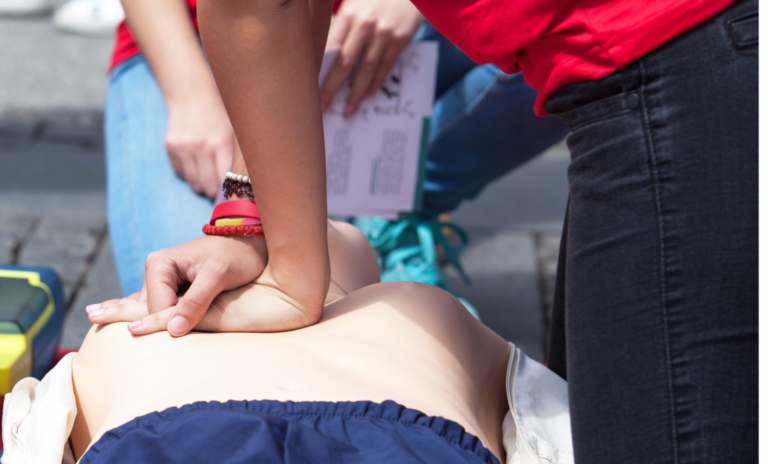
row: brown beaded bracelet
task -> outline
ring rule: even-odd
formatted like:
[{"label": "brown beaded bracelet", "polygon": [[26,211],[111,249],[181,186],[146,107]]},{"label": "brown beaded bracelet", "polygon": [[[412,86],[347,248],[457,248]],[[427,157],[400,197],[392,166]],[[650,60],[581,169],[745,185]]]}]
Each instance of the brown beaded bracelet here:
[{"label": "brown beaded bracelet", "polygon": [[264,234],[262,225],[246,226],[216,226],[208,224],[203,225],[203,233],[207,235],[232,236],[255,236]]},{"label": "brown beaded bracelet", "polygon": [[238,196],[247,195],[250,201],[256,201],[253,193],[251,184],[238,182],[227,178],[224,182],[222,189],[224,193],[225,198],[229,198],[233,196]]}]

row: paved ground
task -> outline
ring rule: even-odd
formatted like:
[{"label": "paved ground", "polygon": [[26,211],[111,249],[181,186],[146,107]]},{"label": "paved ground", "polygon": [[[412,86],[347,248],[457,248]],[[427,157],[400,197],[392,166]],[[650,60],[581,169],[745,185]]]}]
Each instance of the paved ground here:
[{"label": "paved ground", "polygon": [[69,34],[62,34],[53,28],[49,16],[35,16],[24,18],[0,18],[0,64],[0,83],[0,113],[14,109],[41,113],[56,109],[87,111],[102,110],[106,86],[106,73],[113,39],[85,37]]},{"label": "paved ground", "polygon": [[473,201],[464,203],[452,216],[452,220],[470,233],[470,243],[461,256],[463,266],[472,283],[467,286],[452,268],[447,271],[449,279],[454,287],[477,307],[483,321],[498,333],[519,346],[535,359],[544,361],[545,356],[560,235],[567,199],[567,185],[566,172],[568,164],[567,149],[560,144],[488,187]]},{"label": "paved ground", "polygon": [[[83,307],[120,294],[106,227],[104,162],[100,126],[110,40],[78,37],[56,33],[45,16],[25,19],[0,18],[0,83],[0,201],[0,262],[50,266],[58,272],[64,282],[68,309],[63,346],[78,347],[89,327]],[[484,322],[507,339],[516,343],[533,357],[543,361],[560,229],[567,195],[566,179],[567,155],[562,144],[489,187],[474,201],[468,202],[453,214],[453,220],[470,232],[471,242],[461,257],[472,284],[466,286],[452,269],[447,272],[453,285],[477,307]]]}]

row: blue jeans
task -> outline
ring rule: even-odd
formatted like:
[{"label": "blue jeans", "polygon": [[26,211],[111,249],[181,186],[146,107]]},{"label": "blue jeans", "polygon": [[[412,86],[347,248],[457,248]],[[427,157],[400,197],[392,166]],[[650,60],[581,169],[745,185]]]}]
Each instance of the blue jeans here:
[{"label": "blue jeans", "polygon": [[561,117],[573,130],[567,140],[572,160],[568,172],[570,195],[557,272],[548,366],[568,380],[575,463],[756,463],[758,456],[758,0],[742,0],[695,28],[652,51],[630,65],[602,79],[571,84],[549,96],[544,110]]},{"label": "blue jeans", "polygon": [[143,282],[145,258],[153,251],[177,245],[203,235],[202,227],[209,219],[214,206],[210,200],[195,193],[186,182],[177,176],[169,160],[164,141],[168,117],[164,97],[143,55],[137,55],[117,66],[109,76],[105,117],[105,139],[107,174],[108,223],[111,242],[123,294],[126,295],[140,290]]},{"label": "blue jeans", "polygon": [[475,198],[485,186],[523,164],[564,138],[568,132],[567,126],[556,117],[539,118],[532,111],[537,92],[525,83],[521,74],[506,75],[493,64],[479,65],[470,60],[462,51],[443,36],[430,23],[425,23],[413,39],[437,41],[439,45],[439,55],[435,102],[433,111],[424,189],[423,213],[438,214],[456,209],[463,200]]}]

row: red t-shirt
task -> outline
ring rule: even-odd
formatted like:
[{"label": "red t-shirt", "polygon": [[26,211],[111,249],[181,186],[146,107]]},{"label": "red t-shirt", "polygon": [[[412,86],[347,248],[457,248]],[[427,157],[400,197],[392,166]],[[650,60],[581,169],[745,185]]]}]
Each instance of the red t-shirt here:
[{"label": "red t-shirt", "polygon": [[[140,51],[130,30],[127,26],[124,19],[117,27],[115,45],[113,50],[109,68],[111,70],[120,63],[135,55]],[[198,30],[198,24],[196,10],[196,6],[197,0],[187,0],[190,15],[196,31]],[[333,11],[335,14],[342,0],[334,0]]]},{"label": "red t-shirt", "polygon": [[[650,51],[710,18],[731,4],[736,0],[570,0],[411,0],[437,29],[478,63],[494,63],[506,73],[522,72],[527,83],[540,92],[534,106],[536,114],[544,115],[543,106],[546,98],[559,88],[570,83],[601,78],[625,66]],[[140,52],[133,37],[124,22],[119,25],[110,68]],[[187,0],[193,21],[197,29],[196,0]],[[335,12],[342,0],[334,0]]]},{"label": "red t-shirt", "polygon": [[570,83],[601,78],[623,67],[659,46],[710,18],[731,4],[736,0],[612,0],[411,0],[416,6],[437,29],[478,63],[494,63],[506,73],[522,72],[527,84],[540,91],[534,107],[537,115],[544,115],[543,106],[546,98],[559,88]]},{"label": "red t-shirt", "polygon": [[[118,26],[116,32],[115,46],[114,47],[109,68],[111,70],[120,63],[137,54],[140,52],[139,48],[130,30],[127,26],[124,19]],[[198,25],[196,11],[197,0],[187,0],[190,15],[196,31],[198,30]]]}]

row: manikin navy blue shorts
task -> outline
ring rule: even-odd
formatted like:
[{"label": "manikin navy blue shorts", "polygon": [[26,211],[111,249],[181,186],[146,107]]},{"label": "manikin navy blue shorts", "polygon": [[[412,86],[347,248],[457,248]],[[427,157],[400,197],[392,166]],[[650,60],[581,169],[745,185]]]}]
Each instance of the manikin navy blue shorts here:
[{"label": "manikin navy blue shorts", "polygon": [[227,402],[199,402],[141,416],[104,434],[83,456],[81,464],[194,463],[237,464],[248,463],[324,464],[329,463],[382,463],[499,464],[497,458],[474,436],[468,433],[457,423],[438,417],[431,417],[388,400],[380,404],[365,401],[351,402],[229,401]]}]

